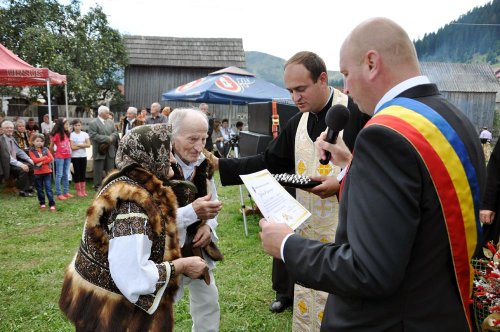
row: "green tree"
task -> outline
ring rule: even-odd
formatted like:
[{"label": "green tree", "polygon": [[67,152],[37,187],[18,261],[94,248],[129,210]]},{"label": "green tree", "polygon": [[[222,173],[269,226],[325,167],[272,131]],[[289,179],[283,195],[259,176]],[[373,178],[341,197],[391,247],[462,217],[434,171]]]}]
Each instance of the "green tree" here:
[{"label": "green tree", "polygon": [[[109,26],[106,15],[100,6],[91,9],[83,16],[80,10],[80,0],[73,0],[67,5],[62,5],[56,0],[0,0],[0,42],[24,60],[34,66],[45,67],[68,76],[68,91],[70,102],[81,106],[88,107],[95,105],[98,101],[120,96],[117,87],[122,78],[124,68],[127,63],[127,53],[121,34]],[[54,101],[59,104],[64,104],[64,88],[53,86],[51,92]],[[46,97],[44,88],[31,88],[32,97],[40,94]]]}]

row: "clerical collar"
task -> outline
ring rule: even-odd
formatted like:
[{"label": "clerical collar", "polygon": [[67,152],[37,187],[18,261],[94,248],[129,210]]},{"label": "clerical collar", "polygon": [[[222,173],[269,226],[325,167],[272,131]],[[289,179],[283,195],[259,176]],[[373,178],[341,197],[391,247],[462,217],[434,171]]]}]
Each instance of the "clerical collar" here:
[{"label": "clerical collar", "polygon": [[321,118],[325,118],[326,114],[328,110],[331,106],[333,98],[334,92],[333,88],[331,87],[329,87],[330,91],[330,94],[328,99],[326,103],[320,111],[315,113],[316,112],[309,112],[315,116],[316,120],[318,120]]},{"label": "clerical collar", "polygon": [[332,100],[334,92],[334,91],[333,87],[329,87],[330,91],[329,97],[325,105],[323,106],[322,111],[326,108],[327,110],[331,105]]}]

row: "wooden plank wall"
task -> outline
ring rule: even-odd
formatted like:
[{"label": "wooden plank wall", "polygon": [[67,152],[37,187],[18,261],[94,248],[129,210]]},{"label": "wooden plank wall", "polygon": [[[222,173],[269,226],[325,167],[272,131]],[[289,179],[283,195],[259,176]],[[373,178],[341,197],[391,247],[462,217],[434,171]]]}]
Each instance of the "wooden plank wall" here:
[{"label": "wooden plank wall", "polygon": [[462,110],[465,114],[478,130],[485,126],[491,129],[494,125],[495,105],[496,94],[492,93],[468,92],[458,92],[440,91],[445,98]]}]

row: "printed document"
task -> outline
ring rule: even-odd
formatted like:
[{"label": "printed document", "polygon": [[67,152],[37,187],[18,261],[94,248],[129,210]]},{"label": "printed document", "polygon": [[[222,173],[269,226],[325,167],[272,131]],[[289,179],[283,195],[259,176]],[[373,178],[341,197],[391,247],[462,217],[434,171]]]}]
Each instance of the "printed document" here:
[{"label": "printed document", "polygon": [[278,183],[267,169],[254,173],[240,176],[247,189],[262,213],[265,219],[271,222],[275,222],[286,223],[294,230],[310,217],[311,213],[306,209],[296,200]]}]

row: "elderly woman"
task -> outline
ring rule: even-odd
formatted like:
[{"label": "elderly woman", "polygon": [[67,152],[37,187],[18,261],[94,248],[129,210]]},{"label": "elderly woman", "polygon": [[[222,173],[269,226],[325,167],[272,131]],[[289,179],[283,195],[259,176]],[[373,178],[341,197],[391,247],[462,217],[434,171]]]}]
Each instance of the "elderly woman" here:
[{"label": "elderly woman", "polygon": [[173,315],[172,306],[174,293],[179,287],[179,275],[185,275],[195,279],[207,272],[207,263],[200,257],[181,258],[176,225],[176,199],[169,185],[170,159],[170,138],[166,123],[157,125],[136,127],[121,140],[116,157],[118,172],[109,175],[88,210],[80,247],[66,271],[59,304],[62,311],[75,325],[77,331],[173,331]]},{"label": "elderly woman", "polygon": [[15,130],[13,135],[18,145],[24,152],[28,153],[31,143],[30,145],[30,138],[26,129],[26,124],[24,120],[22,119],[18,119],[15,124]]}]

